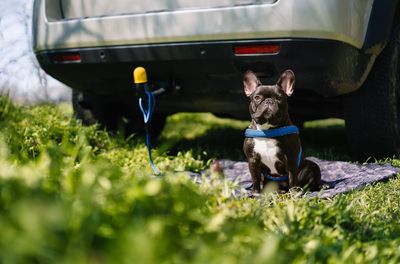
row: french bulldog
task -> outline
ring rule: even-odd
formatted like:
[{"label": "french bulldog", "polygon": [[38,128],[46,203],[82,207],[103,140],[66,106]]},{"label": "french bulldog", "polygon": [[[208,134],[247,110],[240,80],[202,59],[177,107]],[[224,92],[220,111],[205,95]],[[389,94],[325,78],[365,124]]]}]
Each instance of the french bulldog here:
[{"label": "french bulldog", "polygon": [[[319,166],[315,163],[304,158],[301,151],[301,144],[298,134],[294,133],[273,138],[260,138],[246,137],[244,141],[243,149],[248,161],[250,173],[252,178],[254,193],[260,193],[269,180],[277,178],[286,179],[288,180],[277,181],[280,191],[285,192],[294,187],[299,187],[306,188],[311,191],[316,191],[320,189],[321,174]],[[288,112],[288,97],[292,95],[294,91],[295,76],[292,70],[286,70],[281,75],[279,79],[275,85],[262,85],[256,74],[251,71],[247,71],[244,75],[243,81],[245,94],[250,100],[249,108],[251,119],[250,129],[261,130],[268,130],[293,125]]]}]

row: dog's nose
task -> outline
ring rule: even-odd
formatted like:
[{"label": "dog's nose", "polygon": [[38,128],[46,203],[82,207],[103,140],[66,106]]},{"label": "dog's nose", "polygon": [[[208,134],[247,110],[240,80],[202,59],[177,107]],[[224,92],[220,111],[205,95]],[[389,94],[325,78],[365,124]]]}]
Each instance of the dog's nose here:
[{"label": "dog's nose", "polygon": [[264,100],[264,103],[267,104],[272,104],[274,102],[272,98],[268,98]]}]

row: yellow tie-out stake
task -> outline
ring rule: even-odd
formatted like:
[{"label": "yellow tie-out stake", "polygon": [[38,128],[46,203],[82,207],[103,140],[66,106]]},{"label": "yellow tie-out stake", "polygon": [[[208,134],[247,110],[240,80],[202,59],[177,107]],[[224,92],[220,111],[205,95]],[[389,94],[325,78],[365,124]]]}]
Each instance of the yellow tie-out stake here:
[{"label": "yellow tie-out stake", "polygon": [[[139,106],[144,118],[146,138],[146,143],[148,151],[149,162],[152,169],[155,175],[162,175],[158,169],[154,163],[152,157],[151,148],[150,125],[151,119],[154,109],[155,103],[155,99],[154,95],[150,90],[147,85],[147,77],[146,70],[142,67],[138,67],[134,69],[133,74],[134,82],[136,86],[136,92],[139,98]],[[148,106],[146,107],[144,106],[143,101],[148,101],[144,104]]]},{"label": "yellow tie-out stake", "polygon": [[146,70],[142,67],[136,67],[133,73],[134,81],[134,83],[137,84],[147,83],[147,77]]}]

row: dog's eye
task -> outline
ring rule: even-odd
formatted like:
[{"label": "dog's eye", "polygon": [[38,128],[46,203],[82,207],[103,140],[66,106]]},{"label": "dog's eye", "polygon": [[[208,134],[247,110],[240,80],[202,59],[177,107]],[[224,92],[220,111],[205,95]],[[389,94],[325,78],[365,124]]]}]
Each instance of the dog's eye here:
[{"label": "dog's eye", "polygon": [[255,95],[254,98],[255,101],[260,101],[262,99],[261,96],[257,95]]}]

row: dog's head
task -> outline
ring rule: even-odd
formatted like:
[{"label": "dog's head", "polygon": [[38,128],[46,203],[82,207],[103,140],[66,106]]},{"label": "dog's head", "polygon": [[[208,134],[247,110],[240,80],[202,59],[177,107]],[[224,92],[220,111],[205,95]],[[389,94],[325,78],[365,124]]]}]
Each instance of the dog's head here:
[{"label": "dog's head", "polygon": [[285,70],[280,77],[278,81],[275,85],[262,85],[260,81],[252,71],[247,71],[244,75],[243,81],[245,94],[251,99],[249,110],[252,118],[256,124],[266,129],[272,127],[283,125],[289,120],[287,97],[292,95],[294,90],[295,76],[291,70]]}]

